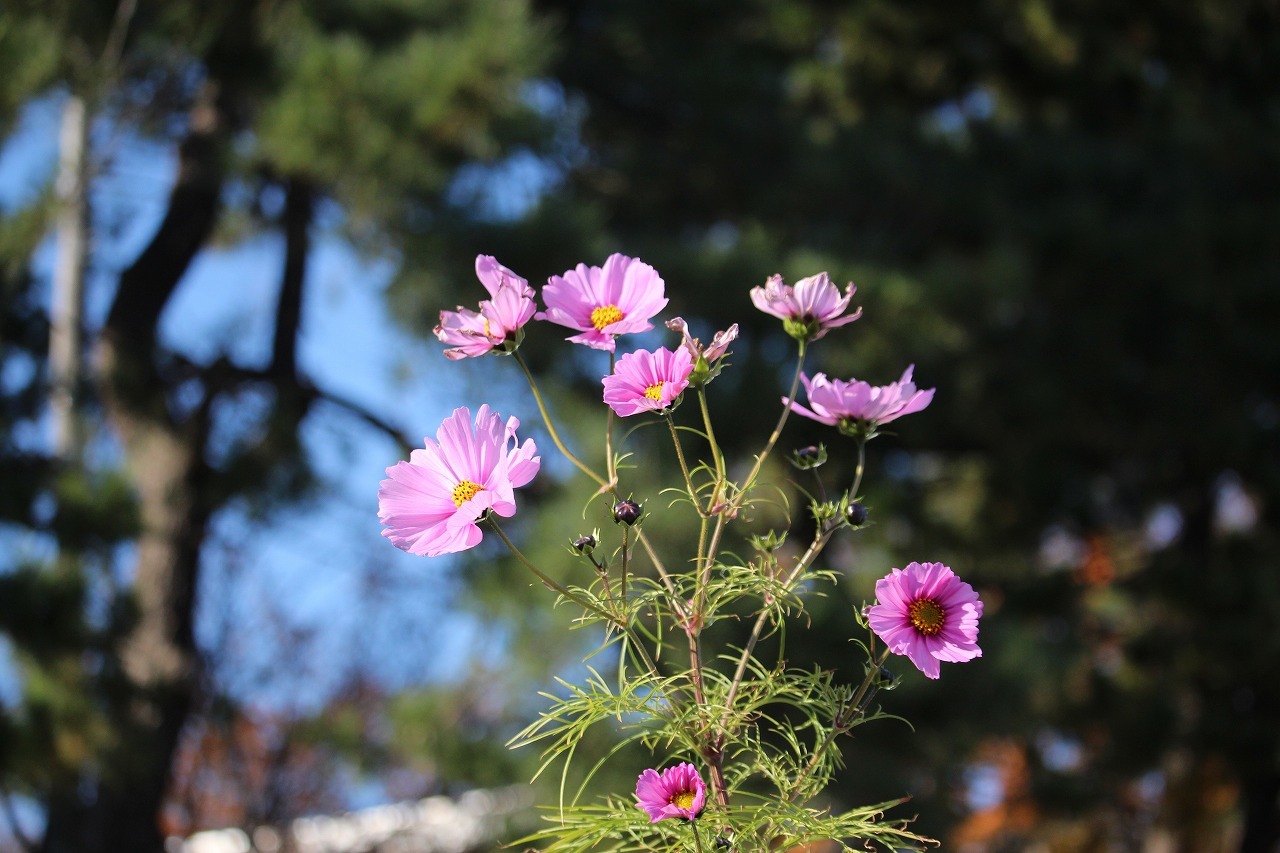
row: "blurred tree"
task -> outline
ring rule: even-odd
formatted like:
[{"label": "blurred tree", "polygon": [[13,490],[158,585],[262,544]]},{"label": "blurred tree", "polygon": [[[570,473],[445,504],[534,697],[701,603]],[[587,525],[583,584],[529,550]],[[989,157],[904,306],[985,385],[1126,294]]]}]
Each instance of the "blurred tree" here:
[{"label": "blurred tree", "polygon": [[[562,35],[548,107],[562,129],[556,167],[566,180],[521,223],[455,219],[458,253],[491,252],[531,279],[616,250],[643,256],[665,274],[672,307],[707,328],[746,323],[735,364],[712,390],[737,427],[725,440],[765,433],[779,347],[775,325],[750,310],[744,292],[774,271],[797,277],[824,268],[860,283],[865,319],[824,342],[813,368],[885,382],[914,360],[921,384],[940,389],[934,406],[872,451],[871,503],[877,520],[850,554],[848,589],[808,638],[789,637],[788,654],[839,663],[850,604],[870,596],[872,578],[909,559],[945,559],[984,589],[986,660],[918,689],[911,676],[890,704],[921,725],[921,734],[856,744],[847,797],[913,792],[922,830],[940,833],[966,812],[973,767],[1016,767],[1019,816],[1032,804],[1043,818],[1033,830],[1020,818],[989,830],[982,844],[1018,846],[1069,814],[1095,825],[1171,834],[1182,849],[1203,849],[1205,815],[1235,823],[1241,851],[1272,851],[1280,834],[1280,656],[1276,576],[1280,346],[1280,245],[1270,234],[1280,209],[1280,96],[1270,83],[1280,71],[1280,10],[1274,2],[1075,4],[1022,0],[957,3],[823,2],[590,3],[544,0]],[[429,302],[405,286],[403,316],[433,317]],[[798,444],[834,436],[795,423],[788,436]]]},{"label": "blurred tree", "polygon": [[[180,735],[208,682],[193,628],[202,549],[218,511],[240,497],[267,504],[305,494],[309,480],[298,429],[318,399],[354,407],[313,384],[297,365],[298,326],[322,208],[330,205],[349,236],[389,250],[409,223],[421,231],[450,209],[450,182],[463,164],[492,160],[533,139],[538,120],[521,97],[521,84],[542,59],[541,34],[523,0],[224,3],[123,1],[6,3],[0,22],[0,127],[7,133],[23,105],[58,92],[67,105],[66,175],[56,201],[46,192],[25,208],[4,211],[4,518],[39,533],[47,548],[0,574],[0,622],[22,667],[23,700],[4,714],[0,754],[0,795],[35,798],[47,818],[42,851],[162,850],[158,818]],[[153,238],[121,271],[101,327],[81,329],[75,286],[53,319],[56,359],[47,361],[49,329],[41,303],[43,283],[28,273],[28,259],[59,211],[71,278],[108,236],[86,203],[112,148],[84,144],[103,135],[160,141],[177,150],[177,168],[164,216]],[[197,256],[214,242],[268,232],[282,234],[284,247],[270,361],[240,364],[227,354],[199,364],[164,345],[156,333],[162,315]],[[48,391],[81,438],[55,448],[33,436]],[[119,445],[120,469],[84,449],[105,432]],[[250,393],[267,403],[231,424],[224,414]],[[397,439],[397,430],[374,414],[355,413]]]}]

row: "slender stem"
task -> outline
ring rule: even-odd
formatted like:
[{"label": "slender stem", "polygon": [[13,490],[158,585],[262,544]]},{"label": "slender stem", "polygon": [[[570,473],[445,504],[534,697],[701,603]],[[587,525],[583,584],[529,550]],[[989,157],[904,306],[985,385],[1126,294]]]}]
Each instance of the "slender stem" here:
[{"label": "slender stem", "polygon": [[621,571],[620,575],[621,579],[621,597],[625,603],[629,560],[629,527],[624,526],[622,533],[621,546]]},{"label": "slender stem", "polygon": [[[605,599],[609,606],[617,608],[618,614],[612,618],[616,622],[620,621],[624,618],[623,613],[625,602],[625,595],[622,596],[619,602],[615,604],[609,579],[607,568],[600,568],[601,564],[597,564],[598,575],[603,587]],[[625,581],[625,563],[622,576]],[[595,563],[594,557],[591,562]]]},{"label": "slender stem", "polygon": [[607,480],[599,475],[576,456],[564,445],[547,410],[543,399],[532,374],[523,358],[517,350],[514,354],[516,361],[522,369],[531,389],[545,425],[553,441],[562,454],[581,471],[592,479],[604,489],[612,489],[612,480]]},{"label": "slender stem", "polygon": [[887,647],[873,659],[864,680],[847,705],[837,716],[822,743],[815,749],[811,758],[806,767],[795,781],[791,791],[787,797],[788,801],[794,800],[798,795],[803,783],[816,769],[823,754],[834,742],[837,736],[847,731],[863,712],[861,704],[871,686],[879,676],[882,667],[890,652]]},{"label": "slender stem", "polygon": [[[748,664],[768,617],[768,610],[763,608],[758,615],[750,635],[741,655],[725,700],[725,712],[721,722],[721,729],[726,725]],[[830,538],[835,528],[832,527],[818,532],[806,551],[784,582],[784,588],[789,588],[799,576],[817,556]]]},{"label": "slender stem", "polygon": [[[616,483],[617,479],[613,449],[613,442],[614,410],[606,405],[607,412],[606,419],[605,451],[606,457],[606,470],[609,483]],[[609,351],[609,370],[607,375],[613,375],[615,368],[615,352]]]},{"label": "slender stem", "polygon": [[629,639],[653,677],[660,678],[660,674],[655,664],[644,647],[633,633],[624,619],[609,613],[594,603],[579,596],[542,572],[525,556],[505,534],[491,512],[486,520],[491,529],[501,538],[513,555],[545,585],[581,607],[594,613],[620,629]]},{"label": "slender stem", "polygon": [[784,405],[779,419],[764,448],[758,456],[754,465],[744,481],[733,501],[735,507],[740,506],[746,494],[750,490],[766,459],[779,438],[790,413],[790,402],[794,400],[799,386],[806,353],[806,345],[804,341],[800,342],[796,369],[787,398],[788,404]]},{"label": "slender stem", "polygon": [[697,820],[688,821],[694,836],[695,844],[697,853],[704,853]]},{"label": "slender stem", "polygon": [[855,471],[855,477],[848,493],[848,499],[851,504],[857,498],[865,469],[865,454],[866,438],[859,438],[857,442],[857,463]]},{"label": "slender stem", "polygon": [[709,501],[708,512],[714,507],[723,489],[726,474],[724,462],[711,422],[704,386],[698,388],[697,392],[707,438],[709,443],[716,471],[716,486]]},{"label": "slender stem", "polygon": [[[611,478],[607,480],[603,478],[569,451],[559,437],[531,372],[517,349],[514,355],[516,361],[520,366],[530,386],[544,422],[553,441],[562,454],[580,470],[600,485],[602,491],[608,491],[617,499],[618,495],[616,481]],[[669,591],[674,595],[674,585],[662,562],[646,536],[637,529],[637,539],[645,549],[660,578]]]},{"label": "slender stem", "polygon": [[702,512],[699,503],[699,499],[691,478],[678,434],[672,416],[668,411],[662,415],[669,428],[679,463],[691,500],[701,516]]}]

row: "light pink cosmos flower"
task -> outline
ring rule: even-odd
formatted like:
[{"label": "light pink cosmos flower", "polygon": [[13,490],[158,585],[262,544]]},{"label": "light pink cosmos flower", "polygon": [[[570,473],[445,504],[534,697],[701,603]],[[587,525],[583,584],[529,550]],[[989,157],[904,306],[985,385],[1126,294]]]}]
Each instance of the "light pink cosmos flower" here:
[{"label": "light pink cosmos flower", "polygon": [[480,356],[499,350],[508,353],[514,350],[523,338],[523,328],[535,314],[534,291],[527,281],[502,265],[492,256],[478,255],[475,262],[476,274],[492,298],[481,302],[479,313],[459,306],[456,311],[441,311],[440,322],[433,330],[438,339],[453,348],[445,350],[445,356],[453,360]]},{"label": "light pink cosmos flower", "polygon": [[695,819],[704,807],[706,796],[706,786],[695,767],[688,763],[682,763],[659,773],[653,769],[647,769],[639,776],[635,793],[638,801],[637,806],[648,813],[651,824],[669,818]]},{"label": "light pink cosmos flower", "polygon": [[959,579],[945,564],[912,562],[903,569],[894,568],[890,574],[877,582],[875,589],[878,603],[867,610],[868,624],[894,654],[905,655],[929,678],[938,679],[940,672],[940,661],[966,662],[983,655],[977,644],[979,618],[983,615],[983,603],[970,585]]},{"label": "light pink cosmos flower", "polygon": [[602,267],[588,267],[582,264],[560,276],[551,276],[542,294],[548,309],[536,315],[537,319],[550,321],[582,332],[566,340],[611,352],[615,351],[615,337],[620,334],[641,332],[653,329],[649,320],[667,305],[664,281],[649,264],[620,254],[612,254]]},{"label": "light pink cosmos flower", "polygon": [[936,389],[918,390],[912,379],[914,364],[906,369],[899,381],[883,386],[872,386],[863,381],[830,379],[823,373],[818,373],[811,379],[805,374],[800,375],[809,399],[809,408],[784,397],[782,401],[799,414],[828,425],[837,426],[846,434],[855,435],[860,431],[867,437],[874,435],[876,426],[922,410],[930,404]]},{"label": "light pink cosmos flower", "polygon": [[397,547],[415,555],[435,556],[467,550],[481,542],[482,534],[475,522],[489,511],[508,518],[516,512],[513,488],[526,485],[540,469],[540,458],[532,438],[517,447],[515,433],[520,421],[513,417],[504,422],[484,404],[477,411],[473,428],[470,410],[460,406],[440,425],[436,440],[424,438],[425,448],[413,450],[409,459],[387,469],[388,479],[382,481],[378,496],[382,533]]},{"label": "light pink cosmos flower", "polygon": [[843,316],[857,288],[850,281],[843,296],[825,271],[800,280],[793,286],[785,285],[780,275],[770,276],[763,287],[754,287],[750,293],[753,303],[759,310],[782,319],[787,333],[798,340],[809,341],[820,339],[831,329],[857,320],[862,314],[860,307],[851,315]]},{"label": "light pink cosmos flower", "polygon": [[617,415],[624,418],[645,411],[659,412],[671,408],[689,384],[688,378],[694,367],[692,356],[683,348],[672,352],[664,347],[651,352],[642,350],[623,355],[618,361],[613,374],[603,378],[604,400]]}]

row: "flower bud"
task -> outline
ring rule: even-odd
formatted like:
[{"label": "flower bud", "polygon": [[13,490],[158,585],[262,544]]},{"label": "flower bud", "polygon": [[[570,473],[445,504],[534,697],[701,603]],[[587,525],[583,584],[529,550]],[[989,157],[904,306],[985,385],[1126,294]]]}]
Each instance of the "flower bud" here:
[{"label": "flower bud", "polygon": [[613,508],[613,516],[616,523],[624,523],[632,527],[640,518],[643,512],[641,505],[629,499],[625,499],[617,502]]},{"label": "flower bud", "polygon": [[592,535],[588,534],[577,538],[572,543],[574,550],[581,554],[590,556],[597,544],[596,538]]},{"label": "flower bud", "polygon": [[818,444],[796,449],[792,453],[789,460],[793,466],[800,470],[810,470],[822,466],[827,460],[827,451],[824,444]]},{"label": "flower bud", "polygon": [[850,504],[847,508],[845,514],[846,519],[851,527],[857,528],[865,524],[868,518],[869,513],[866,507],[859,501]]},{"label": "flower bud", "polygon": [[785,531],[780,534],[771,529],[765,536],[756,535],[752,535],[750,539],[753,549],[762,553],[771,553],[777,550],[785,541],[787,534]]}]

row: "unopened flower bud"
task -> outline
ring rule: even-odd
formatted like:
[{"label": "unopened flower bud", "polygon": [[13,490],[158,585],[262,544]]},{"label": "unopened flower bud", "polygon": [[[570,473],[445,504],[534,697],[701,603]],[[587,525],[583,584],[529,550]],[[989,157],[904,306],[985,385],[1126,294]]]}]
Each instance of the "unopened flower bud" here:
[{"label": "unopened flower bud", "polygon": [[588,534],[577,538],[573,542],[573,547],[579,554],[590,555],[593,551],[597,544],[596,538],[592,535]]},{"label": "unopened flower bud", "polygon": [[753,548],[758,552],[767,553],[771,553],[777,550],[785,541],[787,534],[785,531],[780,534],[773,530],[769,530],[765,536],[757,535],[752,535],[750,540]]},{"label": "unopened flower bud", "polygon": [[791,454],[790,461],[793,466],[800,470],[809,470],[822,466],[827,460],[827,452],[825,445],[819,444],[796,449]]},{"label": "unopened flower bud", "polygon": [[641,517],[643,510],[641,506],[634,501],[627,499],[616,502],[613,508],[613,516],[616,523],[624,523],[632,527]]},{"label": "unopened flower bud", "polygon": [[866,523],[869,513],[866,507],[859,501],[849,504],[846,510],[846,519],[851,527],[857,528]]}]

